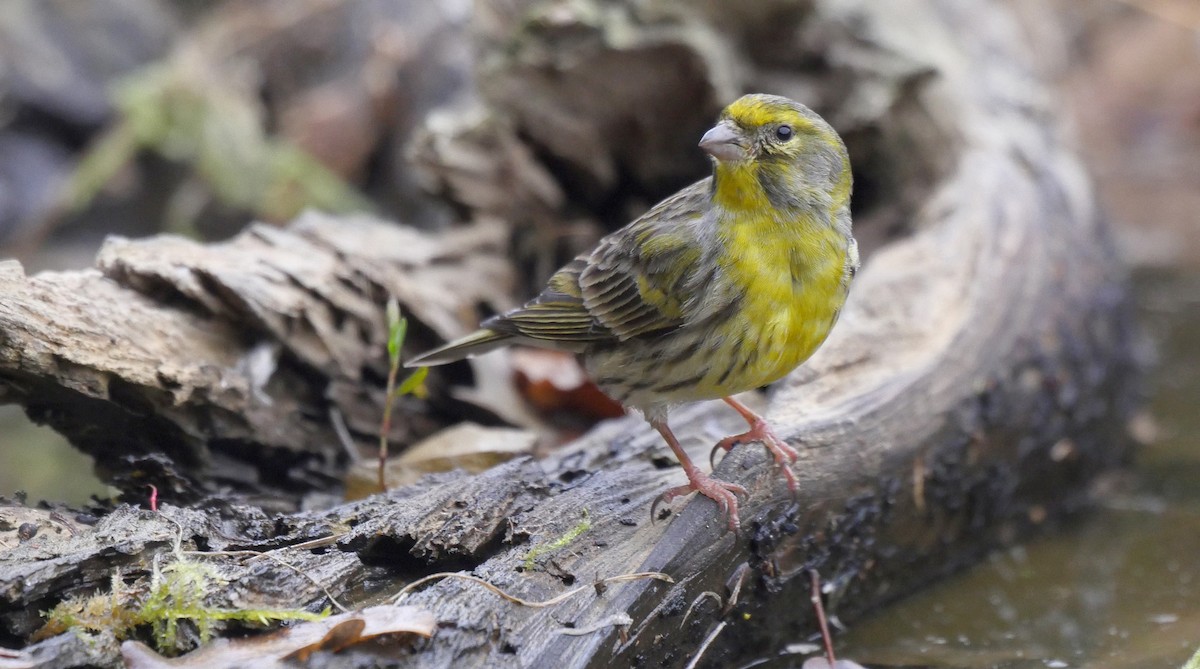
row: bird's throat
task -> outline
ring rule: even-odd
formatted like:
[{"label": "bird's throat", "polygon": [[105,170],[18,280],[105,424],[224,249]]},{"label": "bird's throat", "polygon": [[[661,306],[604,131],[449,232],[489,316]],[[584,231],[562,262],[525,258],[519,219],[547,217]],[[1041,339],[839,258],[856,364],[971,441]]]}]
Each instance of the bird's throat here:
[{"label": "bird's throat", "polygon": [[770,204],[768,197],[759,179],[759,165],[752,161],[738,161],[734,162],[718,162],[714,170],[713,181],[713,203],[727,212],[736,215],[747,213],[764,211]]}]

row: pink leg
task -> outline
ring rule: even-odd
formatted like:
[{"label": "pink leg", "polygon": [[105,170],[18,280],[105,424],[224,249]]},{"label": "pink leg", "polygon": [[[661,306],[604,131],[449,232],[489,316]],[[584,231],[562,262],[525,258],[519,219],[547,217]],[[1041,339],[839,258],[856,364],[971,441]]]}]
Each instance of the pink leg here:
[{"label": "pink leg", "polygon": [[789,491],[794,495],[798,489],[798,485],[789,465],[797,460],[799,453],[776,436],[764,419],[733,397],[724,397],[724,401],[741,414],[750,426],[748,431],[722,439],[710,453],[710,466],[717,450],[729,451],[739,443],[751,441],[760,441],[772,455],[776,463],[786,478]]},{"label": "pink leg", "polygon": [[665,421],[650,421],[659,432],[670,447],[683,467],[689,483],[684,485],[668,489],[657,498],[652,505],[651,516],[653,520],[660,504],[669,502],[677,497],[697,492],[713,500],[727,518],[729,527],[736,535],[740,530],[740,521],[738,515],[738,504],[736,495],[748,495],[747,491],[740,485],[715,479],[699,470],[683,450]]}]

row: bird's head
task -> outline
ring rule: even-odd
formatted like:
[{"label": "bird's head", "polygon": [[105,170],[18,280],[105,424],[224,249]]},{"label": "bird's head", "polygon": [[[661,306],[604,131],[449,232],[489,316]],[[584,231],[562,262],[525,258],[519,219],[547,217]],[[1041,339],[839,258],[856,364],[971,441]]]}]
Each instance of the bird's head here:
[{"label": "bird's head", "polygon": [[782,210],[806,207],[838,208],[848,203],[851,186],[851,175],[848,156],[842,140],[829,124],[809,108],[785,97],[761,94],[744,95],[724,109],[717,124],[703,135],[699,145],[714,160],[714,200],[727,209],[751,209],[767,206]]}]

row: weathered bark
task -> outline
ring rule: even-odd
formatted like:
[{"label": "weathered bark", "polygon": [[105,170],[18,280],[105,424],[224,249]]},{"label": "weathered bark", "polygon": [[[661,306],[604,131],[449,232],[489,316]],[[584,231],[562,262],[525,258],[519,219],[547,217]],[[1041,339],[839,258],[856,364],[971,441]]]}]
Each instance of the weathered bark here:
[{"label": "weathered bark", "polygon": [[[269,550],[290,562],[348,604],[361,603],[431,572],[464,569],[524,599],[548,599],[573,585],[630,572],[663,571],[675,580],[615,583],[547,608],[520,607],[470,584],[446,579],[409,596],[405,602],[432,609],[443,626],[431,641],[402,652],[372,646],[314,658],[318,666],[682,666],[711,632],[704,660],[715,667],[770,654],[812,632],[806,570],[819,570],[843,621],[963,564],[999,541],[1084,503],[1095,475],[1124,461],[1134,368],[1122,278],[1086,182],[1055,126],[1052,101],[1020,56],[1022,40],[1003,7],[984,0],[769,6],[803,15],[804,36],[820,35],[831,116],[856,152],[864,236],[876,240],[833,337],[811,362],[775,389],[767,412],[778,432],[801,450],[799,497],[790,499],[760,447],[739,446],[717,467],[717,476],[747,485],[742,537],[727,534],[712,502],[692,499],[673,520],[650,523],[646,512],[658,491],[683,479],[659,439],[636,418],[611,422],[541,461],[520,458],[478,475],[444,474],[377,497],[329,509],[271,517],[254,507],[232,506],[208,513],[170,506],[159,515],[123,507],[92,528],[22,544],[0,555],[0,614],[15,640],[36,627],[35,611],[70,593],[104,586],[114,565],[139,573],[179,535],[187,548]],[[16,399],[96,453],[134,446],[147,457],[171,443],[172,465],[192,478],[181,490],[215,491],[235,480],[228,462],[261,464],[259,480],[242,485],[296,498],[295,480],[320,488],[321,462],[337,449],[323,418],[330,402],[352,415],[356,405],[323,388],[381,372],[365,351],[383,341],[378,305],[389,291],[428,289],[426,284],[384,280],[389,265],[375,227],[316,235],[304,224],[295,231],[253,231],[280,252],[279,259],[170,257],[170,240],[110,247],[101,260],[105,273],[24,278],[9,268],[5,293],[31,296],[0,306],[0,377]],[[326,594],[311,580],[265,559],[225,558],[229,584],[215,601],[325,606]],[[233,387],[244,404],[257,378],[236,366],[261,342],[284,347],[270,396],[298,398],[299,410],[274,402],[259,413],[229,411],[220,391]],[[718,402],[682,408],[671,418],[690,453],[702,460],[716,439],[738,428],[739,419]],[[96,362],[110,332],[125,323],[187,353],[187,365],[165,371],[146,352],[119,346],[113,362]],[[523,570],[526,555],[577,524],[586,509],[592,529]],[[289,476],[268,476],[259,445],[292,455]],[[778,16],[738,17],[742,40],[754,41]],[[50,410],[52,403],[84,399],[102,409],[69,418]],[[337,550],[285,547],[327,536]],[[888,222],[912,233],[881,246]],[[104,305],[128,303],[119,321],[104,317]],[[351,334],[361,347],[337,345],[330,335]],[[295,301],[277,301],[279,286],[295,292]],[[316,247],[338,251],[311,261]],[[123,425],[119,443],[106,430]]]},{"label": "weathered bark", "polygon": [[[340,413],[352,437],[368,442],[377,437],[385,365],[386,328],[380,306],[392,294],[410,306],[418,320],[445,336],[461,332],[461,312],[482,303],[503,309],[513,282],[503,251],[508,243],[506,227],[486,222],[435,237],[369,219],[328,219],[312,213],[283,231],[259,224],[228,243],[206,246],[180,238],[159,237],[143,241],[110,240],[98,257],[99,272],[47,273],[27,278],[16,263],[0,264],[0,396],[23,404],[32,418],[55,427],[95,458],[105,476],[140,500],[149,484],[156,484],[166,498],[185,502],[228,493],[280,510],[294,510],[307,492],[337,488],[347,455],[331,423],[331,411]],[[392,437],[408,441],[435,428],[416,420],[397,426]]]}]

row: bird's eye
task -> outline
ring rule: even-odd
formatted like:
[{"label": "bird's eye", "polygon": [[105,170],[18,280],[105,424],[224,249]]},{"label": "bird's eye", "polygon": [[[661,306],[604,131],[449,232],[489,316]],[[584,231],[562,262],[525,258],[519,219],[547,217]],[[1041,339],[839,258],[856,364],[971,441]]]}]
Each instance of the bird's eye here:
[{"label": "bird's eye", "polygon": [[781,141],[788,141],[794,136],[794,132],[791,126],[787,125],[780,125],[775,132],[777,138]]}]

